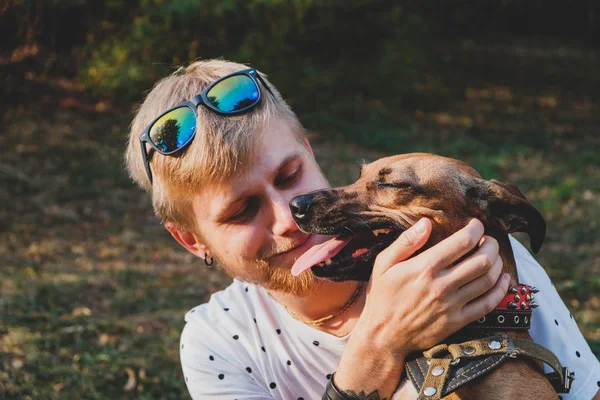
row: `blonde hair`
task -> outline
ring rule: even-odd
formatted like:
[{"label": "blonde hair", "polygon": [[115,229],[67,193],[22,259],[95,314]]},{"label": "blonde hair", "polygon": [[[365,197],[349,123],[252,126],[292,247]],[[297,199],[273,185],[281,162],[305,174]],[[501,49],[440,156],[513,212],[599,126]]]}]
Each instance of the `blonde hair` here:
[{"label": "blonde hair", "polygon": [[282,118],[299,139],[304,135],[300,122],[273,85],[267,82],[274,96],[261,86],[262,100],[256,107],[247,113],[235,116],[221,116],[201,105],[197,109],[196,133],[192,143],[184,150],[173,156],[163,156],[157,153],[148,145],[150,167],[153,177],[153,185],[149,182],[142,159],[139,136],[143,129],[164,111],[195,96],[220,77],[248,68],[246,65],[220,60],[195,61],[186,67],[182,67],[169,76],[159,81],[146,97],[132,122],[125,157],[126,167],[132,179],[142,188],[151,194],[154,211],[163,223],[172,222],[177,229],[199,233],[192,214],[191,195],[210,183],[220,183],[246,170],[258,150],[263,134],[273,118]]}]

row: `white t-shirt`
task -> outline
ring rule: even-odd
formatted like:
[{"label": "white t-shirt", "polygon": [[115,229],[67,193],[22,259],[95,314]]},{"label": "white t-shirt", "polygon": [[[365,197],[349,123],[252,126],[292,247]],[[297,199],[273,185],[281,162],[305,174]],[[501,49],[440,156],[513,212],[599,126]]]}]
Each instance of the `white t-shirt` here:
[{"label": "white t-shirt", "polygon": [[[180,339],[180,354],[185,382],[193,399],[223,399],[256,400],[260,399],[309,400],[320,399],[331,373],[335,371],[349,336],[340,338],[313,328],[296,320],[261,287],[235,280],[224,290],[213,294],[209,302],[191,309],[185,316],[186,323]],[[564,365],[577,373],[570,394],[562,394],[563,399],[591,399],[600,388],[600,363],[591,351],[575,322],[544,270],[518,241],[511,238],[521,282],[538,287],[540,291],[535,297],[540,307],[534,310],[530,333],[534,341],[553,351]]]}]

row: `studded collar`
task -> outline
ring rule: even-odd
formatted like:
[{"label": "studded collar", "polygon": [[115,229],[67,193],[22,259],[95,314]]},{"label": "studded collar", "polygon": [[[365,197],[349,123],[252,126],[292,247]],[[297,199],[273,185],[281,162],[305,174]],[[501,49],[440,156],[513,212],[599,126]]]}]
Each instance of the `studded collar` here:
[{"label": "studded collar", "polygon": [[538,306],[534,299],[534,294],[539,292],[538,288],[523,284],[519,284],[516,286],[510,287],[507,293],[502,300],[493,311],[480,319],[469,324],[463,329],[468,330],[491,330],[514,331],[525,331],[530,328],[531,322],[532,310]]}]

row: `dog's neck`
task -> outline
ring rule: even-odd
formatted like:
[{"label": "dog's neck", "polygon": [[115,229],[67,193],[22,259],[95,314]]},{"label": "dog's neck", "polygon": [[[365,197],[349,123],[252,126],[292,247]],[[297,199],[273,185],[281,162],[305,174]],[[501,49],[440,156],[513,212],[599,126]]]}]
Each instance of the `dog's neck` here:
[{"label": "dog's neck", "polygon": [[498,230],[486,229],[485,234],[492,237],[498,241],[499,247],[499,254],[503,262],[503,272],[508,273],[511,277],[511,287],[519,283],[519,279],[515,260],[513,251],[508,234]]},{"label": "dog's neck", "polygon": [[[515,287],[520,283],[516,266],[516,263],[509,235],[503,231],[486,228],[485,234],[497,240],[499,247],[498,253],[502,259],[503,265],[503,273],[508,273],[511,277],[510,287]],[[527,339],[530,338],[528,331],[518,331],[502,329],[498,329],[497,331],[486,330],[478,332],[484,336],[500,332],[508,335],[512,337]],[[472,331],[462,329],[454,335],[460,339],[466,332],[467,335],[472,334]],[[521,282],[526,284],[529,282]]]}]

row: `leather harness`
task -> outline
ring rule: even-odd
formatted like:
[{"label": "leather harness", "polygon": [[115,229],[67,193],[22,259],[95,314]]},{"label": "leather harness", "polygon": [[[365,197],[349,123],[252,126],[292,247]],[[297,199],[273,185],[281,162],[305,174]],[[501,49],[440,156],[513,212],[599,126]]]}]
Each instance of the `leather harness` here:
[{"label": "leather harness", "polygon": [[557,393],[569,393],[575,373],[564,367],[552,352],[530,340],[513,338],[504,333],[493,333],[489,331],[528,331],[531,323],[532,310],[538,306],[533,299],[533,295],[539,291],[534,287],[520,284],[510,288],[501,303],[492,312],[468,325],[460,331],[448,338],[447,343],[437,345],[426,351],[412,354],[405,363],[406,373],[419,393],[418,400],[436,400],[448,395],[470,381],[493,370],[510,358],[530,357],[548,364],[555,371],[547,376]]}]

